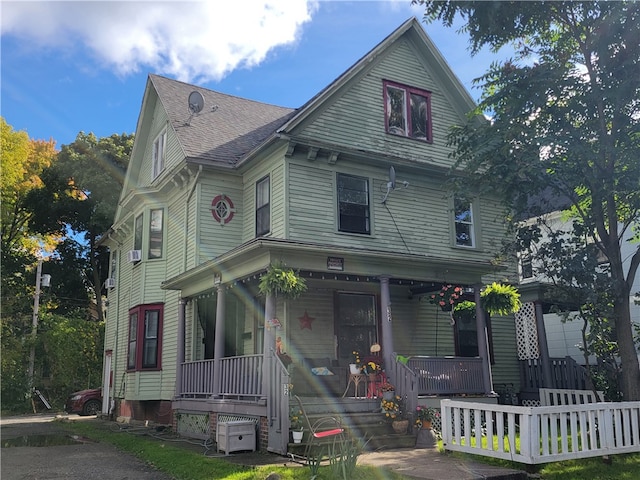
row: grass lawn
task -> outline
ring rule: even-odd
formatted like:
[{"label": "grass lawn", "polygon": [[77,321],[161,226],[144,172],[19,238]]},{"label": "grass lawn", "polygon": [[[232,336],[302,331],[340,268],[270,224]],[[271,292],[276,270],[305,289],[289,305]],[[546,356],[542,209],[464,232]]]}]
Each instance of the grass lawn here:
[{"label": "grass lawn", "polygon": [[[112,444],[122,451],[132,454],[158,470],[172,476],[178,480],[264,480],[272,473],[277,473],[282,480],[310,480],[310,468],[301,465],[283,466],[285,462],[291,464],[290,460],[270,454],[268,458],[280,465],[238,465],[224,459],[204,455],[205,449],[183,441],[175,441],[174,437],[158,438],[147,435],[136,435],[134,429],[129,433],[125,430],[115,430],[121,425],[98,420],[64,422],[65,428],[76,434],[101,442]],[[405,478],[395,473],[368,466],[358,466],[349,480],[401,480]],[[317,480],[334,480],[335,478],[329,466],[321,466]],[[210,451],[209,455],[214,455],[216,451]],[[263,455],[256,453],[255,458]]]},{"label": "grass lawn", "polygon": [[[451,455],[463,458],[472,458],[477,461],[512,469],[534,471],[544,480],[640,480],[640,453],[615,455],[609,457],[610,462],[605,463],[602,457],[596,457],[576,460],[557,462],[535,466],[527,466],[520,463],[477,455],[470,455],[459,452],[452,452]],[[440,440],[438,447],[440,451],[444,453],[444,448]],[[519,436],[516,440],[517,449],[519,449]],[[483,445],[486,445],[486,438],[483,438]],[[498,441],[494,438],[494,448]],[[508,445],[505,445],[505,450],[508,451]]]}]

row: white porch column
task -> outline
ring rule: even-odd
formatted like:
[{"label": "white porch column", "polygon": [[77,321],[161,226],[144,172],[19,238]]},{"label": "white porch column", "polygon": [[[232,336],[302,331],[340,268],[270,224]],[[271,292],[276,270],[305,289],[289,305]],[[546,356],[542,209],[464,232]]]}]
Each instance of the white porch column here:
[{"label": "white porch column", "polygon": [[478,353],[482,360],[483,382],[484,390],[486,395],[493,394],[491,365],[489,356],[488,339],[486,321],[485,317],[486,313],[482,308],[481,303],[481,297],[480,295],[481,287],[480,283],[474,286],[474,298],[476,306],[476,324],[478,347]]},{"label": "white porch column", "polygon": [[217,287],[216,315],[215,326],[214,355],[214,371],[213,392],[214,396],[218,396],[221,388],[220,380],[221,382],[221,360],[225,355],[225,351],[224,347],[225,343],[225,306],[225,287],[220,283]]},{"label": "white porch column", "polygon": [[382,354],[387,374],[391,383],[395,384],[396,379],[394,378],[393,359],[394,346],[392,328],[392,322],[391,305],[389,287],[389,277],[385,276],[380,276],[380,288],[382,316],[381,332],[382,336]]},{"label": "white porch column", "polygon": [[275,346],[275,327],[270,327],[272,319],[276,318],[276,300],[274,294],[267,294],[265,300],[265,315],[264,324],[263,347],[263,367],[262,390],[264,396],[266,396],[269,389],[271,367]]},{"label": "white porch column", "polygon": [[539,301],[534,301],[535,311],[535,316],[537,332],[539,353],[543,376],[542,383],[545,388],[554,388],[552,377],[551,365],[548,347],[546,332],[542,307],[542,303]]},{"label": "white porch column", "polygon": [[185,330],[186,308],[188,301],[183,298],[179,298],[178,321],[177,344],[176,372],[175,391],[175,396],[179,396],[182,392],[182,378],[183,364],[185,361]]}]

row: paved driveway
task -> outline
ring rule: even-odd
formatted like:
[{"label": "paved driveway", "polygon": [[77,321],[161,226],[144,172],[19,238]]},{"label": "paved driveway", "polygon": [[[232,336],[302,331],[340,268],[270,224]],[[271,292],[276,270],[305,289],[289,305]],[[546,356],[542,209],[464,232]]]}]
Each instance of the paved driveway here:
[{"label": "paved driveway", "polygon": [[[33,415],[35,416],[9,417],[0,419],[0,436],[2,443],[0,463],[0,479],[5,480],[53,480],[58,479],[77,480],[171,480],[171,477],[157,471],[132,456],[120,452],[111,445],[99,443],[76,441],[68,437],[68,433],[59,426],[52,415]],[[15,444],[44,443],[50,441],[54,443],[71,443],[69,444],[44,446],[5,446]],[[80,421],[81,417],[69,416]]]}]

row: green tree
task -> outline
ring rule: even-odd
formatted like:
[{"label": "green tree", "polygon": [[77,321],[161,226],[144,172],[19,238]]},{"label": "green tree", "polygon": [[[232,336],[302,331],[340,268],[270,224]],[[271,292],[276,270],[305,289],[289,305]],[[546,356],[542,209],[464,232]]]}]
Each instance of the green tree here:
[{"label": "green tree", "polygon": [[[52,234],[65,235],[71,230],[76,238],[82,237],[87,249],[85,257],[86,263],[81,263],[83,278],[87,291],[91,292],[96,302],[98,319],[102,322],[102,285],[108,274],[108,252],[98,244],[103,234],[107,232],[113,221],[133,144],[133,135],[123,134],[98,139],[94,134],[80,132],[72,144],[63,145],[55,164],[42,173],[43,187],[30,192],[28,202],[34,219],[40,232]],[[71,259],[78,258],[77,255],[71,255]],[[73,248],[66,253],[73,253]]]},{"label": "green tree", "polygon": [[[455,148],[456,167],[465,169],[472,177],[471,183],[502,194],[512,221],[538,214],[530,199],[550,196],[568,201],[571,214],[582,227],[588,239],[608,261],[608,301],[612,310],[601,313],[611,319],[622,367],[621,380],[624,399],[640,401],[640,370],[632,333],[629,299],[640,261],[640,247],[635,247],[625,268],[621,245],[625,235],[637,243],[640,235],[640,163],[637,158],[640,148],[640,2],[486,2],[413,0],[425,8],[425,21],[440,21],[450,27],[458,16],[464,20],[463,30],[469,34],[472,54],[487,46],[496,51],[506,44],[517,48],[513,59],[493,64],[479,82],[484,87],[481,102],[467,124],[454,129],[448,140]],[[491,121],[482,121],[480,116],[488,111]]]}]

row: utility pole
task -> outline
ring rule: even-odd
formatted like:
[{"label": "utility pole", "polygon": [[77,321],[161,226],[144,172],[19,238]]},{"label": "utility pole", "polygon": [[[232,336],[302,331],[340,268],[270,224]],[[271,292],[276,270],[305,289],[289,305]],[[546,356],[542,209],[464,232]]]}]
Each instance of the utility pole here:
[{"label": "utility pole", "polygon": [[34,388],[34,375],[35,353],[37,335],[39,306],[41,290],[41,286],[49,286],[50,282],[50,275],[42,275],[42,271],[43,259],[39,257],[38,261],[36,274],[36,278],[33,313],[32,320],[32,343],[30,352],[28,372],[29,388]]}]

